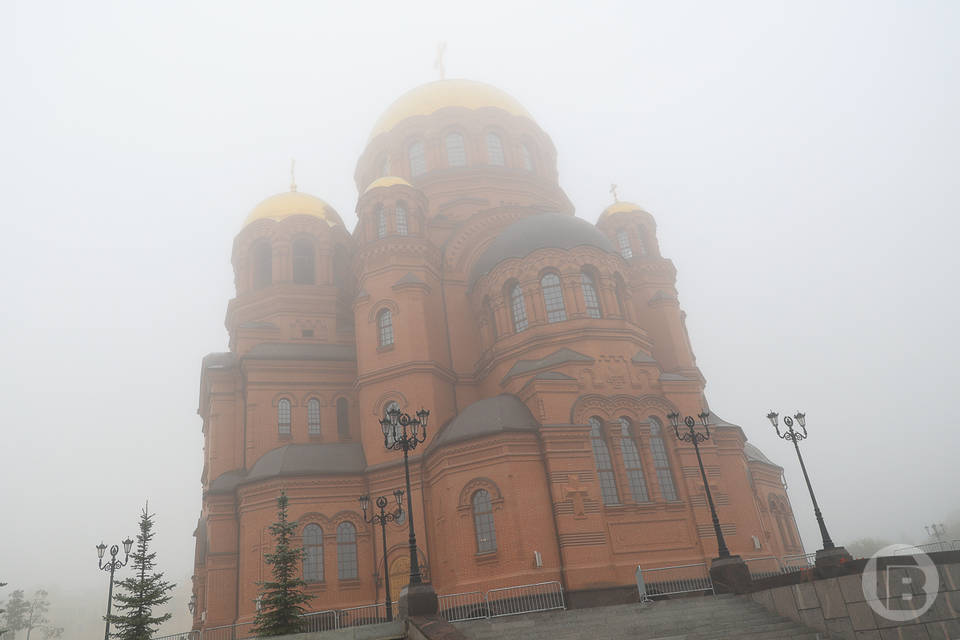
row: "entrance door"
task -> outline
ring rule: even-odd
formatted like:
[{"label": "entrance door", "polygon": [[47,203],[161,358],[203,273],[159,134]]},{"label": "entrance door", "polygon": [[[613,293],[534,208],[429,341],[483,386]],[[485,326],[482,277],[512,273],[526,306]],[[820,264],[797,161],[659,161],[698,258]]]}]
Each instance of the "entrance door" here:
[{"label": "entrance door", "polygon": [[410,560],[408,553],[400,553],[390,564],[389,575],[391,595],[394,600],[398,599],[401,589],[409,583]]}]

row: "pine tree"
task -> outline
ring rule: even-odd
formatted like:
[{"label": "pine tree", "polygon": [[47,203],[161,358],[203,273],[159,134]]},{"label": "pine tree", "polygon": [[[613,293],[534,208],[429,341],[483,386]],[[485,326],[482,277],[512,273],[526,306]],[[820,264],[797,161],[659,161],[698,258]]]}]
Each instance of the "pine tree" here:
[{"label": "pine tree", "polygon": [[311,597],[302,592],[307,583],[299,577],[299,565],[303,555],[303,548],[292,546],[292,541],[297,523],[287,521],[288,498],[282,490],[277,502],[278,506],[278,520],[268,528],[276,540],[275,551],[264,555],[266,563],[272,566],[273,581],[269,581],[258,583],[260,587],[260,604],[255,621],[255,628],[258,636],[274,636],[302,632],[304,623],[302,616],[305,612],[303,605],[310,601]]},{"label": "pine tree", "polygon": [[114,607],[119,613],[110,616],[110,621],[116,630],[111,635],[122,640],[148,640],[159,625],[170,618],[173,614],[154,615],[154,609],[168,602],[171,598],[170,592],[176,585],[163,580],[163,573],[154,571],[156,553],[149,553],[149,545],[154,535],[152,530],[154,514],[149,513],[146,505],[141,514],[136,549],[131,555],[134,575],[117,583],[118,591],[114,596]]}]

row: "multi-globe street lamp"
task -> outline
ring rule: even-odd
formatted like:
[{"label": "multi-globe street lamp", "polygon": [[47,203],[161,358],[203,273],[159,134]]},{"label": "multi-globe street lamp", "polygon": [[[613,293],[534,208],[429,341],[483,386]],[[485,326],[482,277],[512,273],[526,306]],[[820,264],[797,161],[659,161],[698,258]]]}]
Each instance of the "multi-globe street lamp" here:
[{"label": "multi-globe street lamp", "polygon": [[375,502],[380,514],[372,513],[368,519],[367,514],[370,503],[370,495],[364,495],[359,498],[364,516],[364,521],[375,526],[379,524],[381,528],[382,536],[384,572],[386,621],[393,621],[392,606],[392,600],[387,560],[386,523],[397,521],[403,516],[402,505],[402,499],[404,492],[401,488],[393,492],[397,506],[395,511],[385,511],[389,500],[384,496],[377,497]]},{"label": "multi-globe street lamp", "polygon": [[109,640],[110,620],[112,600],[112,592],[114,581],[114,576],[115,570],[126,565],[129,559],[129,555],[134,541],[128,537],[128,538],[122,541],[125,557],[123,562],[116,558],[119,551],[118,545],[112,545],[110,548],[110,554],[111,558],[105,564],[103,560],[107,546],[102,543],[96,546],[98,557],[98,566],[101,570],[108,571],[110,575],[109,582],[105,632],[104,640]]},{"label": "multi-globe street lamp", "polygon": [[926,532],[929,537],[935,537],[938,542],[942,542],[944,536],[946,532],[945,527],[942,523],[938,524],[935,523],[930,525],[925,525],[924,528]]},{"label": "multi-globe street lamp", "polygon": [[709,412],[703,411],[698,416],[706,433],[702,433],[695,430],[696,422],[692,416],[685,416],[682,421],[685,426],[685,431],[681,434],[680,429],[681,418],[677,412],[672,413],[667,416],[675,432],[676,436],[680,441],[692,443],[695,450],[708,504],[711,511],[711,516],[718,547],[718,554],[720,558],[727,558],[732,557],[725,542],[709,486],[702,459],[699,449],[699,443],[704,442],[710,438],[710,433],[708,424]]}]

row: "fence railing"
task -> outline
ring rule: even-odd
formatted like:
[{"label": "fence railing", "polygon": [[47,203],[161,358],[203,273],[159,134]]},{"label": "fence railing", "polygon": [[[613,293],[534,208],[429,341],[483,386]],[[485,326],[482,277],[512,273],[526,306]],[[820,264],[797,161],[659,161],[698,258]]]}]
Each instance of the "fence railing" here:
[{"label": "fence railing", "polygon": [[811,569],[814,565],[816,553],[810,553],[808,554],[799,554],[787,555],[781,558],[781,571],[784,573],[789,573]]},{"label": "fence railing", "polygon": [[485,593],[478,591],[451,594],[438,596],[439,604],[439,616],[449,622],[462,621],[485,618],[489,616],[489,607]]},{"label": "fence railing", "polygon": [[960,550],[960,540],[955,540],[951,541],[941,541],[917,545],[902,549],[894,554],[897,555],[911,555],[912,549],[916,549],[924,553],[930,553],[948,551],[955,551]]},{"label": "fence railing", "polygon": [[775,576],[785,572],[779,559],[774,556],[763,556],[765,557],[745,558],[744,561],[749,571],[751,578],[757,579]]},{"label": "fence railing", "polygon": [[154,640],[199,640],[201,631],[188,631],[190,632],[185,632],[161,636],[152,638]]},{"label": "fence railing", "polygon": [[714,592],[712,582],[706,562],[645,569],[637,568],[637,582],[641,600],[652,597],[695,592]]},{"label": "fence railing", "polygon": [[494,589],[487,591],[486,598],[489,611],[489,617],[495,617],[566,608],[562,588],[558,581],[540,583]]}]

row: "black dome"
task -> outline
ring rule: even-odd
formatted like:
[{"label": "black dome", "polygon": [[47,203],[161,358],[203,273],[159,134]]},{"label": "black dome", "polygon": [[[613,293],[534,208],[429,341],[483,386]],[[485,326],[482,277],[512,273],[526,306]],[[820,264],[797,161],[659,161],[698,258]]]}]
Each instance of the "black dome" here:
[{"label": "black dome", "polygon": [[615,252],[610,240],[592,224],[575,216],[552,213],[545,213],[527,217],[510,225],[499,234],[475,262],[471,270],[469,282],[471,286],[479,278],[490,271],[502,260],[510,258],[521,258],[538,249],[547,248],[570,249],[577,246],[586,245],[593,246],[607,252]]}]

